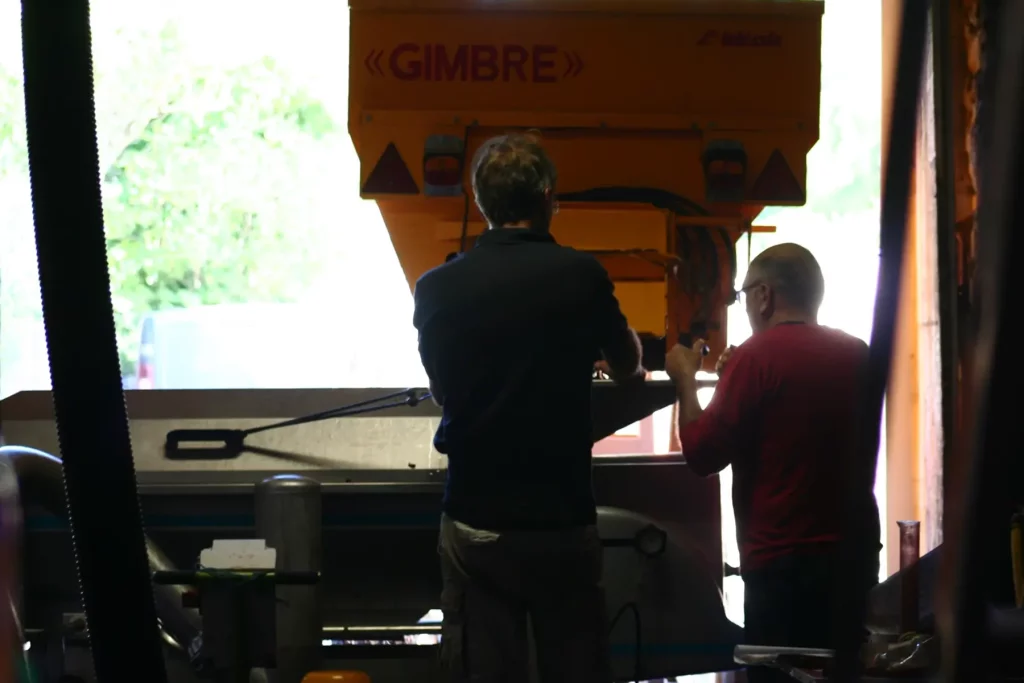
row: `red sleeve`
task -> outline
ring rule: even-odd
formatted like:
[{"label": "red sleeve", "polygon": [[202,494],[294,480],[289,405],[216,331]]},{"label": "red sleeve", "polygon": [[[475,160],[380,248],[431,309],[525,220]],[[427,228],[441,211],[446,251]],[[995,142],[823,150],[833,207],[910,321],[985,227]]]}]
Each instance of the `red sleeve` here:
[{"label": "red sleeve", "polygon": [[680,429],[680,441],[684,458],[693,472],[701,476],[708,476],[719,472],[729,465],[746,444],[748,437],[756,426],[758,404],[763,394],[763,375],[759,365],[749,352],[745,354],[740,347],[732,355],[715,390],[712,400],[700,417]]}]

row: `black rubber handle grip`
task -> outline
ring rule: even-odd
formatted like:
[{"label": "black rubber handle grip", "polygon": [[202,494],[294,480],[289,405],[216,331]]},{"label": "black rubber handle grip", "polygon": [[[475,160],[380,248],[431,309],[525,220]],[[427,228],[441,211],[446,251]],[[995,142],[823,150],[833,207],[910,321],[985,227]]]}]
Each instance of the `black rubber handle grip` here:
[{"label": "black rubber handle grip", "polygon": [[182,430],[172,430],[167,433],[165,445],[165,458],[173,460],[222,460],[238,457],[242,452],[245,434],[242,430],[222,429],[186,429]]}]

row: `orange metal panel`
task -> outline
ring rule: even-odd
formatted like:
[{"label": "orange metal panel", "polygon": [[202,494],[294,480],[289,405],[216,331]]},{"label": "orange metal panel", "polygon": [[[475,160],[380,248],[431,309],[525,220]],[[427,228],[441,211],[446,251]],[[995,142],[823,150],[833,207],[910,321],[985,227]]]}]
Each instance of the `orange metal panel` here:
[{"label": "orange metal panel", "polygon": [[603,8],[604,3],[518,4],[519,10],[489,11],[487,2],[406,2],[400,11],[380,8],[397,3],[352,2],[350,94],[353,123],[365,111],[463,111],[467,122],[485,112],[678,115],[709,131],[742,117],[753,131],[799,125],[816,134],[820,83],[820,25],[822,2],[725,3],[714,13],[707,12],[707,3],[654,3],[657,13],[644,0],[635,0],[624,13]]},{"label": "orange metal panel", "polygon": [[[616,281],[625,312],[637,330],[661,335],[687,329],[695,313],[723,329],[725,302],[732,287],[729,249],[765,204],[800,204],[806,179],[806,155],[818,137],[821,2],[802,0],[716,3],[656,0],[572,2],[489,2],[462,0],[351,0],[350,131],[360,159],[362,196],[377,200],[409,284],[471,240],[485,228],[476,207],[447,181],[451,196],[427,196],[428,180],[461,171],[463,189],[469,187],[466,161],[486,138],[515,129],[537,129],[559,171],[559,194],[611,187],[641,188],[671,193],[697,208],[662,210],[640,203],[627,206],[563,203],[552,229],[561,243],[599,254]],[[774,185],[758,181],[765,168],[788,167],[793,179],[786,197],[708,204],[703,155],[716,140],[741,147],[747,159],[740,187],[747,191]],[[710,228],[719,250],[712,310],[679,290],[694,269],[710,269],[707,252],[684,261],[673,254],[676,228],[686,231]],[[666,255],[660,280],[654,263],[636,263],[639,252]],[[436,158],[436,135],[460,152]],[[737,170],[743,166],[731,161],[722,168]],[[401,195],[412,187],[420,194]]]}]

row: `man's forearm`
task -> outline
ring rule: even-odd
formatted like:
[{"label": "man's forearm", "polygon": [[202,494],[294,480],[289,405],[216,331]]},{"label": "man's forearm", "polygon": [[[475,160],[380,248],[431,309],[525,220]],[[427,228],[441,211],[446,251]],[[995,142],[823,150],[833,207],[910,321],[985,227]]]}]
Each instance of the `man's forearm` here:
[{"label": "man's forearm", "polygon": [[703,411],[700,405],[697,395],[697,383],[695,377],[684,377],[677,382],[676,386],[677,394],[679,401],[679,428],[683,427],[699,418]]},{"label": "man's forearm", "polygon": [[439,407],[443,407],[443,398],[440,394],[436,389],[433,382],[430,382],[429,389],[431,396],[432,401]]}]

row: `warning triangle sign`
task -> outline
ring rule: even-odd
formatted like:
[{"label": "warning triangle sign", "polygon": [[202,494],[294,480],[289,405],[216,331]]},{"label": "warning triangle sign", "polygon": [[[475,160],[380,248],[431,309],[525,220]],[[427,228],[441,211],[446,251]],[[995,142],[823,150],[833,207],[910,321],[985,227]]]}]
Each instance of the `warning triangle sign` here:
[{"label": "warning triangle sign", "polygon": [[805,192],[779,149],[775,149],[769,158],[762,172],[755,181],[747,200],[765,204],[786,203],[804,204],[806,200]]},{"label": "warning triangle sign", "polygon": [[394,143],[390,142],[362,187],[361,193],[365,195],[393,194],[398,195],[418,195],[420,191],[413,177],[404,161],[401,157]]}]

